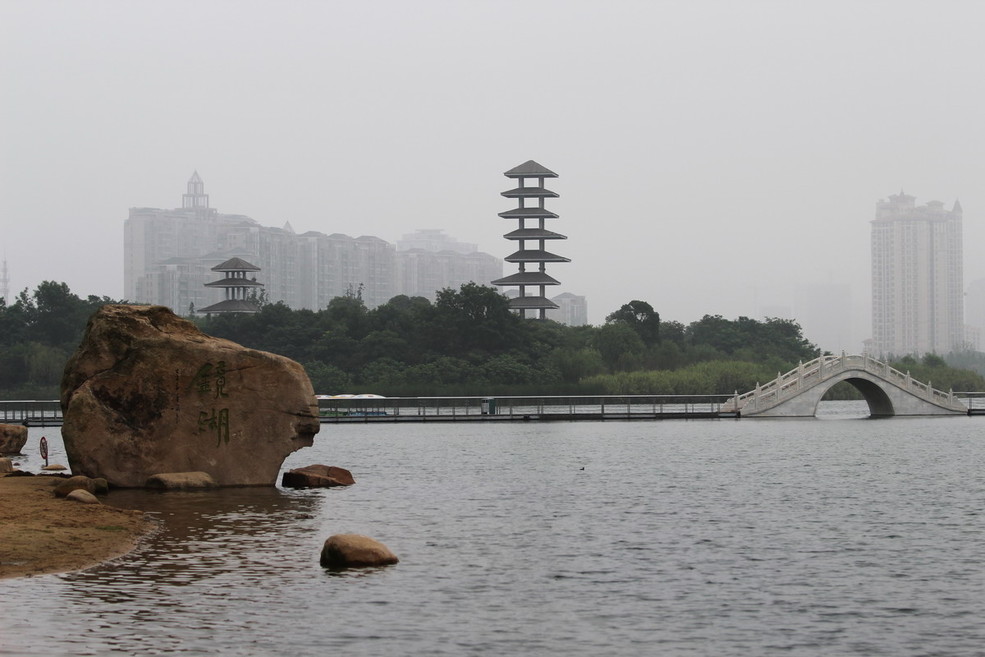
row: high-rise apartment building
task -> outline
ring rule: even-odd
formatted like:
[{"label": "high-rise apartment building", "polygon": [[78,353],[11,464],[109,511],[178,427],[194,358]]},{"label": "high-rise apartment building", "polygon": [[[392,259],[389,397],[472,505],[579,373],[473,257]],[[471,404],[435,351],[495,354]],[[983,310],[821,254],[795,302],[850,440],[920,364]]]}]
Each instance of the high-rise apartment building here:
[{"label": "high-rise apartment building", "polygon": [[945,354],[963,347],[964,341],[962,234],[962,209],[958,201],[947,211],[941,202],[933,201],[917,208],[914,197],[901,192],[877,203],[876,218],[872,222],[872,347],[881,355],[922,355],[928,353]]},{"label": "high-rise apartment building", "polygon": [[[491,255],[478,252],[472,244],[465,252],[446,250],[421,257],[422,249],[399,251],[391,244],[375,236],[352,237],[338,233],[328,234],[312,231],[298,235],[288,222],[281,228],[265,227],[247,216],[221,214],[211,206],[201,178],[196,172],[189,181],[179,209],[131,208],[124,229],[124,295],[128,301],[164,305],[183,315],[222,301],[222,290],[205,285],[214,280],[213,268],[233,258],[240,258],[258,267],[257,277],[269,302],[283,302],[291,308],[324,309],[332,298],[358,292],[367,306],[373,309],[400,293],[433,298],[437,290],[447,287],[458,288],[462,283],[473,281],[483,284],[502,275],[502,262]],[[433,231],[420,238],[434,238]]]},{"label": "high-rise apartment building", "polygon": [[457,241],[439,229],[423,229],[405,235],[397,243],[397,282],[396,293],[411,296],[422,296],[434,302],[437,291],[445,288],[458,289],[463,283],[474,282],[485,285],[503,275],[503,263],[499,258],[477,250],[477,245]]},{"label": "high-rise apartment building", "polygon": [[588,315],[587,300],[585,296],[581,295],[576,295],[570,292],[566,292],[559,295],[552,297],[551,301],[555,303],[558,308],[552,309],[548,309],[546,313],[547,318],[569,326],[582,326],[588,324]]}]

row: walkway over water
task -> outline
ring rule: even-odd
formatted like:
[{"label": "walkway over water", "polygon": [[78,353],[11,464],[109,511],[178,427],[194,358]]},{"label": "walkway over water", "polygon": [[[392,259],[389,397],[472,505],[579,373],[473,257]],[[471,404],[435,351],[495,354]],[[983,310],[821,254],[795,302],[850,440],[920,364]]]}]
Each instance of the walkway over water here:
[{"label": "walkway over water", "polygon": [[[721,410],[731,395],[624,395],[620,396],[508,396],[486,397],[387,397],[318,399],[322,423],[379,422],[518,421],[555,420],[648,420],[671,419],[712,419],[735,417],[735,413]],[[34,425],[59,425],[63,422],[58,400],[44,401],[0,401],[0,422]]]},{"label": "walkway over water", "polygon": [[856,388],[864,397],[874,418],[898,415],[915,416],[972,414],[974,398],[963,404],[954,392],[944,392],[933,388],[931,382],[924,383],[913,379],[910,375],[866,355],[847,355],[824,356],[799,366],[785,374],[779,374],[776,379],[749,392],[735,397],[723,406],[723,411],[740,413],[743,417],[814,417],[819,402],[834,385],[845,381]]},{"label": "walkway over water", "polygon": [[713,419],[737,416],[734,412],[723,411],[723,407],[729,399],[729,395],[625,395],[621,396],[507,396],[485,397],[402,397],[359,399],[319,399],[322,422],[415,421],[427,422],[444,421],[616,420]]}]

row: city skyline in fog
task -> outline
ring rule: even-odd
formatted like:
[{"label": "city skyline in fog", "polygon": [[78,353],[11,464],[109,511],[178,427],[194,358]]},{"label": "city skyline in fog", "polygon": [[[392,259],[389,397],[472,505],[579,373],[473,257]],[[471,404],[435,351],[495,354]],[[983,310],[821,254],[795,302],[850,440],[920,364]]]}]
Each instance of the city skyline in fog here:
[{"label": "city skyline in fog", "polygon": [[278,227],[289,221],[296,231],[372,235],[394,243],[415,230],[433,228],[502,258],[516,247],[501,236],[514,227],[496,215],[513,205],[499,194],[512,186],[502,173],[531,158],[555,172],[552,229],[569,237],[551,250],[572,260],[548,269],[562,284],[550,292],[586,295],[592,324],[633,298],[649,302],[664,319],[687,323],[707,314],[760,317],[785,310],[810,332],[822,319],[848,312],[840,323],[850,350],[869,337],[870,232],[877,202],[903,190],[922,204],[935,200],[964,207],[965,286],[985,277],[985,191],[979,158],[985,137],[981,124],[985,49],[976,33],[985,9],[971,2],[560,2],[297,2],[8,2],[0,5],[3,168],[0,172],[0,258],[7,261],[12,296],[45,280],[66,281],[76,294],[123,297],[123,225],[130,207],[178,208],[187,179],[198,170],[214,208]]}]

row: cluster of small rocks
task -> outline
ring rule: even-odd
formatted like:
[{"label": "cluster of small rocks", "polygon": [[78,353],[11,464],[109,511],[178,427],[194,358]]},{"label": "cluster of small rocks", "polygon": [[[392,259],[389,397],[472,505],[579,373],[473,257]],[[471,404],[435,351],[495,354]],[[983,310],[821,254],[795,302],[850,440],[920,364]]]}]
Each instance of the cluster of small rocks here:
[{"label": "cluster of small rocks", "polygon": [[96,494],[106,494],[109,490],[108,482],[102,478],[93,478],[80,475],[58,480],[54,488],[54,496],[86,504],[100,504]]}]

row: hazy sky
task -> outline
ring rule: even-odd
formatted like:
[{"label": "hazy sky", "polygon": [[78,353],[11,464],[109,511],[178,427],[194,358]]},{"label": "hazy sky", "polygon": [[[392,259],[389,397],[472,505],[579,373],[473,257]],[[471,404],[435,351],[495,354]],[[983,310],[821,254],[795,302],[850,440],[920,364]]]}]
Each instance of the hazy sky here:
[{"label": "hazy sky", "polygon": [[219,212],[247,214],[265,225],[380,237],[391,242],[418,228],[437,228],[501,257],[515,249],[501,236],[516,226],[496,214],[515,205],[499,194],[513,185],[502,173],[531,158],[561,175],[549,185],[562,196],[548,206],[561,216],[548,227],[569,237],[550,249],[573,260],[548,269],[566,291],[587,295],[593,324],[630,299],[646,299],[667,319],[689,322],[707,313],[760,317],[765,309],[797,306],[797,289],[822,282],[851,284],[859,339],[868,334],[869,234],[876,201],[903,189],[922,203],[933,200],[964,205],[965,282],[985,277],[985,39],[985,2],[741,1],[413,0],[343,2],[257,1],[0,1],[0,256],[7,259],[12,293],[47,280],[66,281],[76,294],[122,297],[123,224],[131,206],[177,207],[191,172],[198,170]]}]

